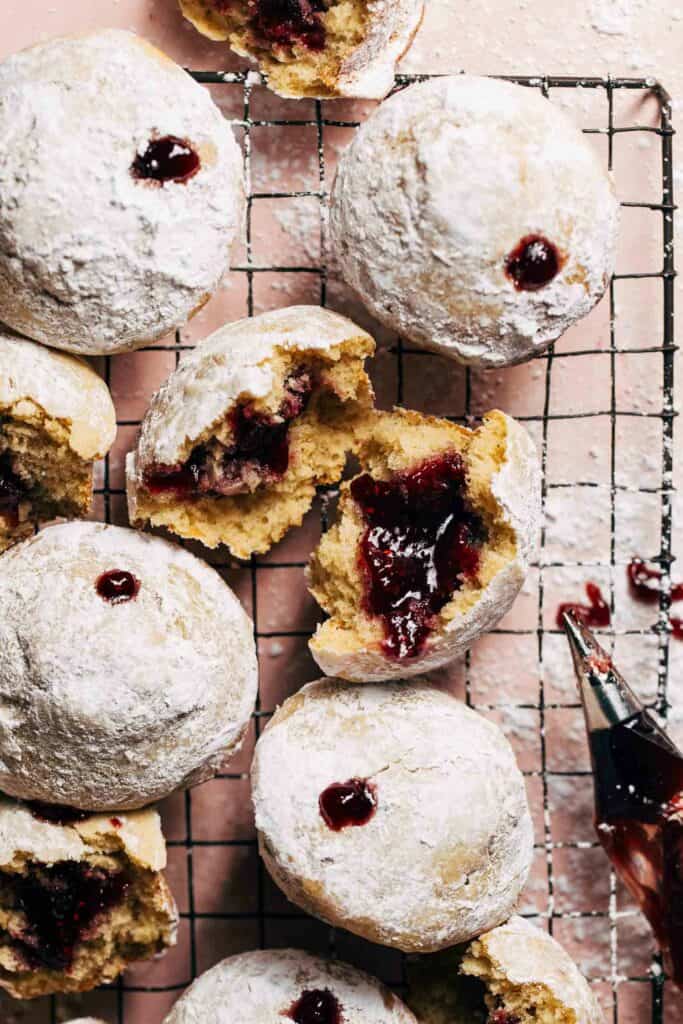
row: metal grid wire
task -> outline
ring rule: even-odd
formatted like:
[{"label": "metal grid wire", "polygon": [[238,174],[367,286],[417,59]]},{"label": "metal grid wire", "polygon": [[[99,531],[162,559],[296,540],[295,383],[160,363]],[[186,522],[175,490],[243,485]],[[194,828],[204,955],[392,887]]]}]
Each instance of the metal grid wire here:
[{"label": "metal grid wire", "polygon": [[[614,139],[621,132],[650,132],[658,136],[661,144],[661,201],[621,204],[662,213],[662,268],[652,273],[617,274],[609,287],[609,347],[562,353],[565,358],[607,353],[610,363],[610,393],[595,396],[600,407],[593,412],[551,413],[551,388],[555,355],[553,347],[537,358],[545,378],[542,416],[518,416],[522,421],[538,423],[542,439],[544,509],[552,488],[566,485],[549,483],[546,477],[549,424],[554,420],[568,420],[596,416],[609,417],[611,439],[609,481],[610,505],[610,558],[599,564],[610,571],[610,604],[614,612],[614,571],[617,566],[615,535],[617,493],[627,488],[617,480],[617,424],[623,416],[655,416],[662,422],[661,483],[658,488],[641,488],[642,492],[659,494],[661,509],[661,547],[658,560],[667,581],[671,563],[672,497],[672,443],[674,412],[674,292],[672,127],[669,96],[655,81],[630,78],[513,77],[508,80],[542,91],[581,89],[596,91],[605,97],[606,127],[584,129],[607,136],[609,169],[613,164]],[[326,175],[324,142],[326,128],[358,128],[357,122],[327,118],[331,106],[315,102],[315,118],[259,120],[251,115],[252,90],[261,80],[253,73],[193,72],[197,82],[243,89],[243,116],[232,123],[243,131],[247,194],[246,261],[232,270],[247,276],[247,314],[254,314],[254,275],[268,273],[318,275],[320,304],[326,305],[328,278],[324,259],[316,266],[277,266],[257,264],[253,260],[252,221],[253,205],[264,199],[314,198],[319,201],[321,253],[325,252],[326,206],[330,183]],[[671,1001],[658,958],[649,973],[629,978],[620,970],[617,928],[617,892],[615,875],[610,873],[609,910],[567,911],[557,907],[552,855],[559,849],[597,847],[598,843],[555,842],[552,835],[549,781],[553,776],[576,777],[578,784],[588,784],[585,771],[561,772],[548,768],[545,724],[549,710],[579,706],[552,702],[547,697],[543,670],[544,646],[549,630],[544,628],[544,569],[561,563],[542,560],[539,575],[537,626],[530,630],[497,630],[536,637],[539,685],[535,699],[514,706],[537,711],[540,725],[540,769],[524,772],[541,783],[543,806],[543,828],[539,851],[547,863],[546,909],[531,917],[546,918],[550,931],[564,918],[608,918],[609,928],[609,963],[598,981],[607,989],[608,1019],[619,1022],[618,988],[625,980],[650,987],[651,1021],[660,1024],[665,1020],[665,992]],[[260,861],[256,869],[256,908],[208,915],[197,910],[194,855],[203,848],[243,846],[255,850],[254,838],[211,840],[193,838],[193,793],[184,794],[184,837],[169,840],[170,853],[186,854],[187,892],[182,918],[189,930],[189,963],[171,985],[155,986],[119,981],[114,998],[118,1024],[142,1021],[155,1024],[158,1012],[146,1013],[140,994],[179,993],[203,968],[198,952],[197,929],[206,919],[251,926],[254,943],[306,945],[305,934],[295,924],[308,920],[294,909],[272,910],[267,897],[268,881]],[[313,127],[317,132],[318,187],[312,190],[253,192],[251,175],[252,130],[257,127],[283,127],[292,125]],[[616,319],[615,282],[652,277],[662,280],[663,330],[661,344],[621,348]],[[617,408],[616,359],[621,352],[661,354],[662,406],[657,412],[633,412]],[[616,93],[629,90],[655,93],[662,109],[658,126],[616,126],[614,103]],[[264,631],[259,620],[259,582],[263,573],[281,569],[303,569],[303,563],[253,559],[248,568],[256,641],[308,636],[305,630]],[[666,590],[661,596],[658,621],[654,629],[660,648],[658,675],[657,709],[666,716],[669,639],[668,615],[670,600]],[[367,967],[398,988],[405,982],[404,960],[398,953],[382,959],[376,950]],[[429,359],[439,358],[398,341],[390,350],[396,362],[397,403],[404,401],[404,359],[408,355]],[[108,459],[101,491],[106,520],[112,519],[112,500],[123,493],[111,485]],[[337,955],[341,936],[326,928],[327,952]],[[470,370],[465,371],[465,414],[469,417],[472,394]],[[153,346],[153,351],[175,351],[177,363],[184,346],[178,333],[175,346]],[[218,778],[231,787],[246,777],[240,772],[226,772]],[[259,702],[254,716],[256,737],[267,714]],[[482,708],[472,698],[468,657],[465,673],[465,689],[468,702]],[[396,89],[431,76],[398,76]],[[50,1016],[53,1024],[61,1011],[52,999]],[[215,948],[213,960],[237,949]],[[273,943],[270,925],[279,922],[278,939]],[[652,629],[623,631],[623,635],[650,633]],[[122,420],[120,426],[137,427],[136,420]],[[111,379],[111,361],[106,360],[106,378]],[[128,1000],[136,995],[134,1013]],[[578,482],[579,488],[598,485]]]}]

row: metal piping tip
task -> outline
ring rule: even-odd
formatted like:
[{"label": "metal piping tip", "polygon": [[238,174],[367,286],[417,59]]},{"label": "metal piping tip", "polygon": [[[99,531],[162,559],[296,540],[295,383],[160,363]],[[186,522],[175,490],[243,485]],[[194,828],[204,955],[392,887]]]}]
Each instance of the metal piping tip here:
[{"label": "metal piping tip", "polygon": [[600,646],[592,633],[570,613],[564,613],[564,625],[573,659],[576,677],[589,733],[609,729],[643,711],[643,706],[614,665],[610,655]]}]

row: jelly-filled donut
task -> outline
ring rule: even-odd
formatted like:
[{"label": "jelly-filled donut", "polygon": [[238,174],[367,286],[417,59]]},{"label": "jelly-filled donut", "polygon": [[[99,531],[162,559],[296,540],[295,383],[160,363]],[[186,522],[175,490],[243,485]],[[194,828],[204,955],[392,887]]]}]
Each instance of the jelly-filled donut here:
[{"label": "jelly-filled donut", "polygon": [[514,909],[531,864],[533,837],[524,781],[508,743],[498,727],[428,682],[351,685],[325,678],[308,685],[282,705],[258,741],[252,768],[253,797],[261,854],[272,877],[294,903],[323,920],[378,943],[411,952],[429,952],[466,941],[506,920]]},{"label": "jelly-filled donut", "polygon": [[240,1024],[247,1021],[281,1024],[417,1024],[413,1015],[397,996],[375,979],[351,966],[337,961],[327,961],[295,949],[271,949],[244,953],[222,961],[199,977],[176,1004],[163,1024]]},{"label": "jelly-filled donut", "polygon": [[562,946],[545,931],[516,916],[504,924],[481,936],[465,948],[413,959],[408,966],[408,1002],[422,1024],[532,1024],[603,1024],[604,1016],[587,982]]},{"label": "jelly-filled donut", "polygon": [[0,68],[0,321],[45,344],[83,354],[111,354],[152,342],[180,326],[211,297],[227,268],[231,246],[241,222],[244,203],[242,157],[229,125],[207,91],[161,52],[129,32],[109,29],[45,42],[5,59]]},{"label": "jelly-filled donut", "polygon": [[563,112],[533,89],[491,79],[459,75],[416,84],[388,99],[365,123],[340,161],[331,198],[331,238],[344,277],[378,319],[413,342],[471,365],[502,366],[530,359],[590,311],[604,293],[614,266],[619,207],[612,181],[589,142]]},{"label": "jelly-filled donut", "polygon": [[38,523],[58,517],[77,517],[89,513],[92,497],[93,462],[106,454],[114,441],[116,430],[115,410],[107,386],[88,364],[72,356],[57,352],[0,329],[0,552],[20,538],[30,535]]},{"label": "jelly-filled donut", "polygon": [[212,40],[227,41],[234,52],[257,61],[271,88],[283,96],[384,98],[393,86],[395,66],[410,45],[423,17],[424,0],[265,0],[246,3],[242,0],[179,0],[182,13],[203,34]]},{"label": "jelly-filled donut", "polygon": [[337,519],[312,556],[308,572],[311,591],[328,615],[309,644],[314,657],[324,672],[356,682],[405,677],[444,665],[460,655],[484,632],[491,629],[510,608],[521,587],[534,550],[540,513],[540,468],[537,454],[528,433],[515,421],[501,412],[490,412],[476,431],[398,408],[391,413],[378,413],[360,445],[361,473],[342,487]]},{"label": "jelly-filled donut", "polygon": [[163,540],[113,526],[82,522],[52,526],[3,554],[0,569],[0,789],[16,797],[88,810],[113,810],[140,807],[212,776],[225,757],[239,748],[255,701],[257,672],[251,623],[234,594],[214,570],[186,551]]},{"label": "jelly-filled donut", "polygon": [[130,962],[153,957],[175,943],[178,914],[162,871],[166,864],[166,850],[157,811],[147,810],[109,816],[81,814],[72,808],[46,808],[0,797],[0,986],[17,998],[27,999],[52,993],[84,991],[114,980]]},{"label": "jelly-filled donut", "polygon": [[318,307],[294,306],[222,327],[189,354],[155,397],[145,418],[136,449],[127,459],[128,500],[131,521],[166,527],[182,537],[198,539],[211,548],[224,542],[239,559],[264,551],[301,520],[312,503],[317,485],[336,483],[342,474],[348,451],[355,448],[372,408],[373,392],[362,363],[374,350],[373,338],[346,318]]}]

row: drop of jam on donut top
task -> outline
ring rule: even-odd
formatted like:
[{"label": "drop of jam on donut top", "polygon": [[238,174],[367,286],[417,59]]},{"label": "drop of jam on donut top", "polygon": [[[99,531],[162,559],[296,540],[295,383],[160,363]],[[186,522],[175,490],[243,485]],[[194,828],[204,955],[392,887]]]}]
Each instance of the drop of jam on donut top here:
[{"label": "drop of jam on donut top", "polygon": [[558,273],[563,262],[556,246],[541,235],[526,235],[505,259],[505,272],[518,291],[536,291],[546,286]]},{"label": "drop of jam on donut top", "polygon": [[216,439],[194,448],[186,462],[175,466],[156,465],[144,473],[144,484],[151,494],[171,493],[180,498],[205,496],[224,497],[255,490],[260,484],[273,482],[282,478],[290,465],[290,425],[306,408],[314,388],[314,374],[306,368],[300,366],[285,381],[284,396],[276,415],[259,412],[252,403],[239,403],[228,416],[232,437],[231,443],[227,446]]},{"label": "drop of jam on donut top", "polygon": [[366,779],[352,778],[343,783],[333,783],[320,794],[319,801],[320,814],[329,828],[335,832],[351,826],[361,826],[367,824],[377,811],[377,790],[375,785]]},{"label": "drop of jam on donut top", "polygon": [[93,812],[80,810],[69,806],[45,803],[41,801],[26,801],[25,804],[35,818],[42,821],[64,826],[87,819]]},{"label": "drop of jam on donut top", "polygon": [[320,51],[324,49],[326,40],[325,28],[320,16],[326,9],[326,3],[321,0],[256,0],[256,12],[252,20],[252,29],[270,45],[289,46],[300,44],[313,51]]},{"label": "drop of jam on donut top", "polygon": [[19,512],[22,501],[26,499],[26,487],[17,475],[13,472],[9,455],[5,454],[0,456],[0,516],[10,529],[17,528],[19,521]]},{"label": "drop of jam on donut top", "polygon": [[563,617],[565,613],[571,614],[577,621],[590,628],[603,628],[609,626],[611,621],[611,615],[609,606],[605,600],[598,585],[589,581],[585,587],[589,604],[585,605],[577,603],[562,603],[557,610],[556,623],[558,628],[563,629],[564,625]]},{"label": "drop of jam on donut top", "polygon": [[138,595],[141,585],[140,581],[129,571],[115,569],[106,572],[99,576],[96,582],[96,591],[101,598],[111,604],[115,605],[134,600]]},{"label": "drop of jam on donut top", "polygon": [[138,153],[133,162],[131,169],[134,179],[152,181],[162,184],[172,182],[181,184],[187,182],[196,175],[202,165],[199,155],[187,141],[174,136],[166,136],[150,141],[144,153]]},{"label": "drop of jam on donut top", "polygon": [[124,872],[112,872],[80,862],[62,861],[50,866],[30,866],[25,874],[0,873],[0,889],[7,893],[13,908],[25,916],[25,926],[11,937],[12,946],[31,969],[68,970],[73,964],[79,943],[90,934],[93,926],[103,915],[122,902],[129,888],[129,882]]},{"label": "drop of jam on donut top", "polygon": [[341,1007],[339,1001],[329,989],[317,989],[315,990],[305,990],[300,997],[285,1014],[297,1024],[342,1024],[343,1020]]},{"label": "drop of jam on donut top", "polygon": [[359,545],[359,561],[365,585],[364,606],[366,613],[381,618],[385,636],[382,647],[387,656],[396,659],[409,659],[419,655],[436,624],[438,614],[465,582],[476,578],[480,564],[481,548],[486,539],[486,530],[480,517],[472,508],[467,497],[467,474],[465,462],[459,453],[450,451],[424,462],[416,468],[384,480],[375,480],[366,472],[352,481],[351,494],[362,513],[366,526]]}]

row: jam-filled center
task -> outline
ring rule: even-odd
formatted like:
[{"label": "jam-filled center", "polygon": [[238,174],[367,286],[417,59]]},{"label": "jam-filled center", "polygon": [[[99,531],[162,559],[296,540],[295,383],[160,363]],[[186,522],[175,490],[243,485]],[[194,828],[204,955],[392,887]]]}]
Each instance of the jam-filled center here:
[{"label": "jam-filled center", "polygon": [[26,801],[26,806],[36,819],[42,821],[64,826],[74,823],[78,821],[82,821],[91,816],[92,812],[80,810],[69,806],[45,803],[41,801]]},{"label": "jam-filled center", "polygon": [[201,162],[199,155],[187,141],[174,136],[167,136],[150,141],[145,151],[135,157],[131,169],[134,179],[154,181],[162,184],[167,182],[186,183],[200,170]]},{"label": "jam-filled center", "polygon": [[25,924],[18,933],[12,935],[12,945],[31,969],[46,968],[60,971],[68,969],[75,959],[78,945],[88,934],[99,917],[118,905],[124,898],[130,884],[123,872],[114,873],[79,862],[59,862],[49,867],[32,867],[23,875],[0,872],[0,888],[6,890],[13,909],[24,916]]},{"label": "jam-filled center", "polygon": [[18,524],[21,503],[27,499],[27,489],[22,480],[13,472],[9,455],[0,455],[0,516],[10,528],[15,528]]},{"label": "jam-filled center", "polygon": [[561,268],[561,260],[557,247],[541,235],[528,235],[521,239],[517,246],[505,259],[505,272],[518,291],[533,291],[541,289],[553,280]]},{"label": "jam-filled center", "polygon": [[251,23],[252,30],[270,45],[289,46],[300,44],[315,52],[324,49],[326,37],[325,28],[320,15],[327,9],[324,0],[256,0],[256,10]]},{"label": "jam-filled center", "polygon": [[290,457],[290,425],[306,408],[314,387],[313,375],[303,367],[290,375],[285,383],[285,394],[276,415],[259,412],[251,403],[239,403],[229,416],[231,439],[229,445],[213,438],[209,443],[196,446],[186,462],[175,466],[156,466],[145,474],[145,485],[151,494],[172,493],[179,497],[206,496],[220,497],[253,491],[261,484],[280,480],[288,469]]},{"label": "jam-filled center", "polygon": [[499,1009],[492,1012],[488,1019],[488,1024],[520,1024],[520,1019],[517,1015],[513,1014],[508,1011],[503,1009]]},{"label": "jam-filled center", "polygon": [[333,783],[320,794],[319,801],[320,813],[328,827],[334,831],[340,831],[347,827],[365,825],[375,814],[377,807],[377,787],[366,779],[354,778],[342,783]]},{"label": "jam-filled center", "polygon": [[114,569],[101,574],[96,581],[96,591],[101,598],[112,604],[124,603],[136,599],[141,585],[139,580],[129,571]]},{"label": "jam-filled center", "polygon": [[382,618],[385,636],[383,648],[388,656],[399,659],[414,657],[419,654],[434,626],[436,616],[466,580],[476,578],[486,533],[481,519],[471,507],[467,498],[467,472],[462,456],[456,452],[450,452],[425,462],[417,468],[384,481],[374,479],[366,472],[351,483],[351,493],[365,520],[365,529],[360,542],[359,557],[365,582],[364,607],[368,614]]},{"label": "jam-filled center", "polygon": [[286,1013],[296,1024],[342,1024],[342,1014],[339,1002],[332,992],[328,989],[305,990],[300,997]]}]

